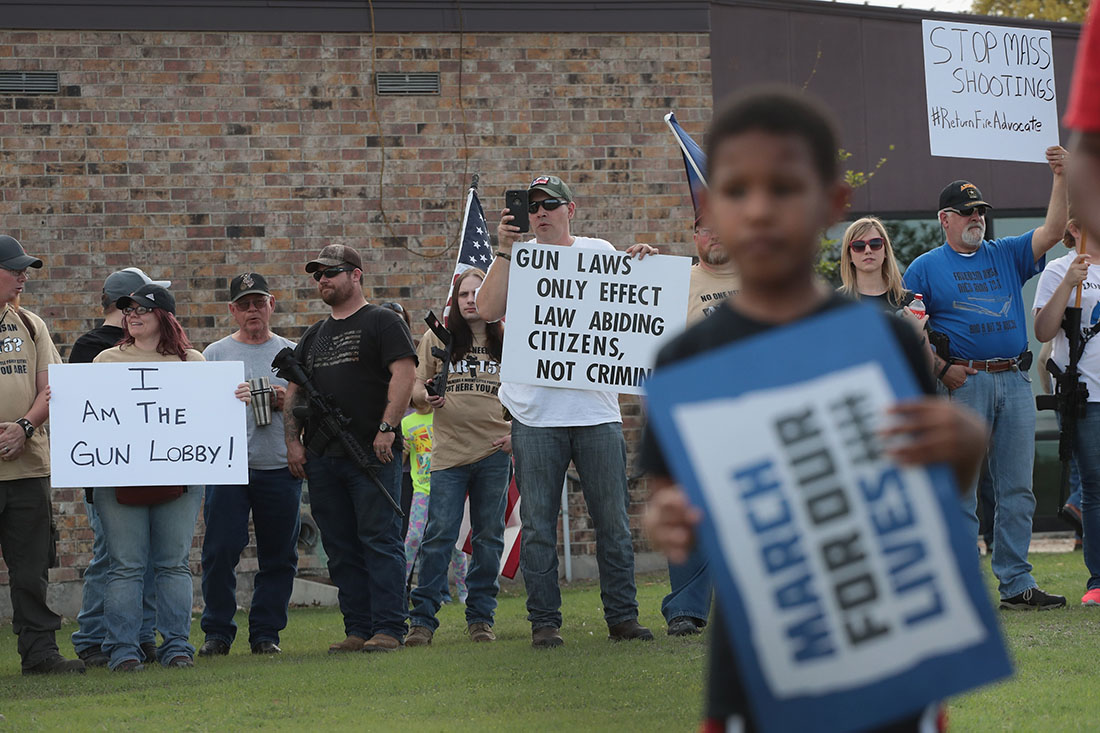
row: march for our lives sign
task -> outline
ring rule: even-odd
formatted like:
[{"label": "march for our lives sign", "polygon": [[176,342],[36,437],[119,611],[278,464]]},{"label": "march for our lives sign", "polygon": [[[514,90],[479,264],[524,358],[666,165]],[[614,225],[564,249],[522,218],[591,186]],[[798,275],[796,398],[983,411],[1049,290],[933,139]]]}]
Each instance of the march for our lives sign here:
[{"label": "march for our lives sign", "polygon": [[[811,721],[815,730],[860,730],[918,712],[929,703],[1011,674],[1011,668],[979,570],[974,537],[967,531],[953,476],[946,466],[900,467],[885,455],[876,433],[890,404],[920,395],[909,367],[880,313],[866,306],[850,306],[658,370],[646,384],[649,415],[675,478],[705,515],[699,532],[712,567],[720,602],[755,715],[763,730],[795,730]],[[838,346],[835,334],[859,334]]]}]

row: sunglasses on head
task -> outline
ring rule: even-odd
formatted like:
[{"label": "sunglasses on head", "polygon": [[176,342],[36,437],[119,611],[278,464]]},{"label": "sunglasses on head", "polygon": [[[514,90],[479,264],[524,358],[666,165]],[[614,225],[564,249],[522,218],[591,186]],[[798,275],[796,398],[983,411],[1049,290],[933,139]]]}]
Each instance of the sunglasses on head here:
[{"label": "sunglasses on head", "polygon": [[352,271],[357,268],[349,266],[341,266],[315,271],[313,274],[314,279],[319,282],[323,277],[331,279],[344,272]]},{"label": "sunglasses on head", "polygon": [[530,201],[528,205],[529,214],[536,214],[541,205],[546,211],[552,211],[570,202],[559,198],[548,198],[542,200],[534,201]]},{"label": "sunglasses on head", "polygon": [[391,310],[399,314],[404,313],[404,308],[399,303],[393,302],[387,302],[380,304],[380,307],[386,308]]},{"label": "sunglasses on head", "polygon": [[153,308],[150,308],[142,306],[129,305],[122,308],[122,312],[126,315],[130,315],[135,314],[140,316],[147,314],[153,311]]},{"label": "sunglasses on head", "polygon": [[975,211],[981,216],[985,216],[988,210],[987,206],[978,205],[967,211],[963,211],[955,208],[947,208],[947,210],[965,218],[969,218]]},{"label": "sunglasses on head", "polygon": [[864,252],[867,247],[870,247],[871,251],[877,251],[883,248],[885,242],[883,238],[879,237],[875,237],[867,240],[853,240],[849,245],[852,251],[859,253]]}]

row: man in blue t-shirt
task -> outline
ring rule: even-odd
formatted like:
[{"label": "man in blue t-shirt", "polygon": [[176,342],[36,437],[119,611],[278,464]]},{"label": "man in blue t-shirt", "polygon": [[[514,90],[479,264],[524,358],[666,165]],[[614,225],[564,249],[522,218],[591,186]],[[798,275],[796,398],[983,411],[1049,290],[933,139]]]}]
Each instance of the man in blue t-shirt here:
[{"label": "man in blue t-shirt", "polygon": [[[1031,362],[1021,285],[1044,268],[1046,252],[1062,238],[1067,218],[1066,188],[1063,174],[1066,151],[1055,145],[1045,152],[1053,174],[1052,194],[1043,226],[1022,235],[984,241],[987,204],[977,187],[966,181],[951,182],[940,194],[938,217],[947,243],[918,257],[905,272],[905,287],[924,296],[931,329],[949,336],[950,360],[934,357],[934,370],[953,400],[963,403],[984,417],[993,430],[982,476],[992,484],[996,505],[991,569],[998,579],[1002,609],[1064,608],[1066,598],[1046,593],[1037,587],[1028,558],[1035,501],[1032,489],[1034,451],[1035,409],[1028,371]],[[964,502],[977,536],[976,485],[970,487]]]}]

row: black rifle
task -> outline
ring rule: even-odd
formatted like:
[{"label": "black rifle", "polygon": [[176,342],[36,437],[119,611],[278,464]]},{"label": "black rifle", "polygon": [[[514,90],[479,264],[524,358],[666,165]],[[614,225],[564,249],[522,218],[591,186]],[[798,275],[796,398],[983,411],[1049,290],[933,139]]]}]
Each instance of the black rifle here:
[{"label": "black rifle", "polygon": [[336,406],[330,403],[318,390],[307,375],[302,365],[294,356],[294,350],[288,347],[280,351],[272,361],[272,366],[277,372],[277,376],[300,386],[307,396],[308,404],[293,407],[293,416],[300,420],[317,420],[317,430],[314,442],[321,440],[316,452],[320,452],[330,440],[337,439],[347,454],[375,485],[399,517],[404,517],[402,510],[375,473],[363,448],[348,429],[352,421]]},{"label": "black rifle", "polygon": [[431,350],[432,356],[440,360],[443,364],[442,371],[426,383],[426,388],[429,394],[436,396],[445,396],[447,383],[452,357],[452,336],[435,315],[434,312],[429,312],[425,320],[430,329],[444,345],[443,349],[433,346]]},{"label": "black rifle", "polygon": [[1084,416],[1088,399],[1088,388],[1081,380],[1079,361],[1089,340],[1096,334],[1100,325],[1081,331],[1081,307],[1068,306],[1065,310],[1062,325],[1069,344],[1069,360],[1065,369],[1061,369],[1052,359],[1048,359],[1046,367],[1055,380],[1055,390],[1053,395],[1036,395],[1036,405],[1038,410],[1056,410],[1060,418],[1059,443],[1059,459],[1061,463],[1061,474],[1059,506],[1063,505],[1068,495],[1071,465],[1078,427],[1076,422]]}]

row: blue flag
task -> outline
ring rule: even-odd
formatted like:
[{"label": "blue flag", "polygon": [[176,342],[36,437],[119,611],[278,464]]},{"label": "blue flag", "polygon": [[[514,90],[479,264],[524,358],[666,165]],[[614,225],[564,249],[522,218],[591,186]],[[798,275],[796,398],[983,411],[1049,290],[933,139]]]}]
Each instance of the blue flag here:
[{"label": "blue flag", "polygon": [[664,118],[675,137],[683,157],[695,214],[695,218],[697,222],[701,214],[701,192],[708,187],[705,177],[707,162],[705,153],[686,132],[682,129],[676,120],[674,112],[670,112]]}]

